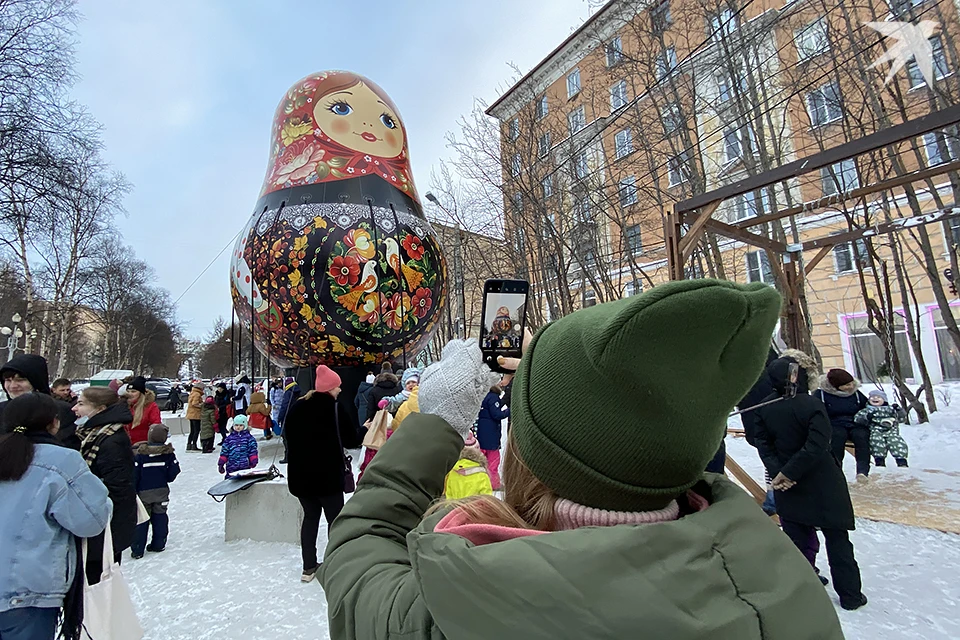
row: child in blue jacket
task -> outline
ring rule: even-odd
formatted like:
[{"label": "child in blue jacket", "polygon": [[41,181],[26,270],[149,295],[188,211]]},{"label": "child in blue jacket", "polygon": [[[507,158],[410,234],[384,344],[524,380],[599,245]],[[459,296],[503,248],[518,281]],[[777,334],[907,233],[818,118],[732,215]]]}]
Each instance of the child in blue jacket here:
[{"label": "child in blue jacket", "polygon": [[[143,558],[144,551],[160,552],[164,550],[169,530],[169,518],[167,511],[169,500],[169,483],[174,481],[181,470],[172,445],[166,442],[168,434],[167,426],[155,423],[148,428],[148,441],[139,445],[134,459],[135,469],[135,486],[139,497],[150,517],[149,521],[138,525],[131,549],[131,556],[135,559]],[[148,530],[152,526],[153,530],[151,544],[147,545]]]},{"label": "child in blue jacket", "polygon": [[256,440],[248,429],[248,418],[244,415],[237,415],[232,420],[232,430],[222,445],[219,460],[219,471],[228,477],[237,471],[254,468],[258,465],[258,450]]},{"label": "child in blue jacket", "polygon": [[502,421],[510,416],[509,407],[503,405],[501,401],[502,389],[498,386],[493,386],[483,400],[477,421],[477,437],[480,447],[488,462],[487,467],[493,490],[500,490],[499,468],[501,455],[500,450],[502,431]]}]

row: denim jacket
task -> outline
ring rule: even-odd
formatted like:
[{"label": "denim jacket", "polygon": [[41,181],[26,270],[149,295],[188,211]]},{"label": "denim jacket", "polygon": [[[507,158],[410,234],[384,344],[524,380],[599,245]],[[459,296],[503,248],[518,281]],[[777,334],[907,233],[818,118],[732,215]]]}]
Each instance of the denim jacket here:
[{"label": "denim jacket", "polygon": [[23,607],[60,607],[73,580],[77,562],[74,536],[91,537],[102,533],[109,521],[112,508],[106,487],[90,470],[81,455],[74,450],[52,444],[35,444],[33,459],[26,473],[17,481],[0,481],[0,505],[4,506],[0,524],[0,612]]}]

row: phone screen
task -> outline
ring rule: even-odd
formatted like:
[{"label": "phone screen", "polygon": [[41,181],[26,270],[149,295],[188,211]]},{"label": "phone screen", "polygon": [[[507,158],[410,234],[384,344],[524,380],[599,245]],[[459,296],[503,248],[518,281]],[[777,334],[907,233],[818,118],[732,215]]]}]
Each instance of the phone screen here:
[{"label": "phone screen", "polygon": [[529,289],[529,283],[522,280],[487,280],[484,285],[484,292],[480,338],[480,345],[484,360],[493,371],[506,372],[497,363],[497,356],[520,358],[522,351],[522,344],[526,319],[526,305]]}]

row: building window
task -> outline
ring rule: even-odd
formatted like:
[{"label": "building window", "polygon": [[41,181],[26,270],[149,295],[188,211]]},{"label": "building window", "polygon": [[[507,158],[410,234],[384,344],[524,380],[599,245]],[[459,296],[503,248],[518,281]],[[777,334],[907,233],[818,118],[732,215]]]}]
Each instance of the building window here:
[{"label": "building window", "polygon": [[523,208],[523,199],[521,193],[515,193],[511,198],[511,204],[514,212],[518,213],[522,212]]},{"label": "building window", "polygon": [[823,194],[825,197],[840,193],[844,193],[860,186],[856,165],[854,159],[848,159],[820,169]]},{"label": "building window", "polygon": [[538,157],[542,158],[547,156],[549,154],[551,147],[551,137],[550,132],[546,132],[538,138]]},{"label": "building window", "polygon": [[679,106],[675,103],[670,103],[661,113],[661,121],[666,135],[671,135],[680,130],[682,122]]},{"label": "building window", "polygon": [[586,308],[594,306],[597,304],[597,299],[595,291],[593,289],[585,288],[583,291],[582,302],[583,308]]},{"label": "building window", "polygon": [[[928,39],[932,49],[933,59],[933,72],[935,80],[939,80],[949,75],[949,69],[940,36]],[[907,67],[910,84],[911,89],[917,88],[927,85],[926,81],[914,57],[907,63]]]},{"label": "building window", "polygon": [[[886,369],[884,343],[869,327],[867,317],[849,317],[845,319],[851,353],[855,365],[856,377],[864,381],[879,382],[879,372]],[[901,367],[901,374],[906,378],[914,377],[911,353],[905,330],[905,324],[901,315],[894,313],[894,341],[893,345],[898,354]]]},{"label": "building window", "polygon": [[512,177],[517,178],[520,174],[522,169],[521,158],[520,154],[514,154],[511,161],[511,173]]},{"label": "building window", "polygon": [[953,218],[944,223],[947,225],[946,230],[948,234],[946,238],[948,250],[952,245],[960,245],[960,218]]},{"label": "building window", "polygon": [[774,284],[774,277],[766,250],[757,250],[746,253],[746,259],[747,279],[749,283],[760,282],[770,284]]},{"label": "building window", "polygon": [[625,129],[615,133],[615,155],[617,159],[623,158],[633,152],[632,137],[631,129]]},{"label": "building window", "polygon": [[525,247],[526,243],[525,236],[525,232],[522,227],[518,227],[516,230],[515,236],[518,250],[521,255],[525,253]]},{"label": "building window", "polygon": [[742,96],[746,95],[748,90],[748,85],[746,75],[745,74],[734,77],[724,76],[718,76],[717,79],[719,99],[720,103],[724,103],[736,97],[738,94]]},{"label": "building window", "polygon": [[798,60],[803,61],[809,59],[829,50],[829,41],[828,36],[827,23],[824,18],[820,18],[795,32],[794,39],[798,54]]},{"label": "building window", "polygon": [[509,139],[512,141],[516,140],[519,137],[520,131],[519,119],[512,119],[509,124]]},{"label": "building window", "polygon": [[766,188],[759,189],[760,195],[759,202],[757,196],[757,191],[753,191],[737,196],[734,201],[734,213],[735,221],[740,221],[745,219],[762,215],[770,211],[770,205],[768,192]]},{"label": "building window", "polygon": [[670,10],[669,0],[664,0],[650,9],[651,25],[652,31],[654,35],[659,35],[665,32],[672,22],[672,18]]},{"label": "building window", "polygon": [[567,75],[567,88],[568,98],[571,98],[580,92],[581,88],[581,81],[579,68]]},{"label": "building window", "polygon": [[635,176],[629,176],[620,180],[618,184],[618,189],[619,201],[621,206],[628,206],[636,204],[638,201],[638,196]]},{"label": "building window", "polygon": [[547,115],[549,111],[548,97],[545,95],[540,97],[536,104],[536,108],[535,110],[537,120],[541,119]]},{"label": "building window", "polygon": [[628,101],[627,96],[627,84],[626,80],[621,80],[610,88],[610,101],[611,111],[615,111],[626,105]]},{"label": "building window", "polygon": [[545,223],[543,229],[543,237],[546,238],[550,237],[551,232],[556,230],[555,223],[555,214],[550,213],[545,216]]},{"label": "building window", "polygon": [[668,47],[658,56],[656,62],[657,80],[661,80],[673,70],[677,65],[677,59],[674,47]]},{"label": "building window", "polygon": [[638,294],[642,293],[644,289],[642,280],[639,278],[627,283],[624,290],[624,297],[631,297]]},{"label": "building window", "polygon": [[587,156],[587,151],[582,151],[574,156],[572,163],[572,173],[574,178],[580,180],[586,178],[589,172]]},{"label": "building window", "polygon": [[543,179],[542,182],[543,198],[550,198],[553,194],[553,179],[552,175]]},{"label": "building window", "polygon": [[708,27],[709,31],[708,35],[710,36],[717,42],[734,33],[738,27],[738,18],[736,12],[726,7],[710,18]]},{"label": "building window", "polygon": [[584,106],[581,106],[575,109],[568,114],[568,123],[570,135],[574,135],[585,127],[586,123]]},{"label": "building window", "polygon": [[807,94],[807,104],[812,126],[817,127],[839,120],[842,116],[842,112],[839,85],[835,82],[831,82]]},{"label": "building window", "polygon": [[910,10],[926,1],[927,0],[888,0],[893,14],[897,16],[903,16],[901,15],[910,11]]},{"label": "building window", "polygon": [[631,255],[637,255],[642,253],[642,247],[641,230],[639,224],[635,224],[631,225],[628,225],[625,230],[625,242],[627,250],[629,251]]},{"label": "building window", "polygon": [[756,138],[752,127],[749,125],[739,130],[735,129],[727,129],[724,134],[725,161],[729,163],[743,158],[746,152],[755,154],[758,149]]},{"label": "building window", "polygon": [[[960,355],[953,339],[950,335],[938,307],[932,307],[928,310],[934,322],[935,334],[942,373],[945,380],[960,380]],[[951,310],[956,320],[960,308],[951,306]]]},{"label": "building window", "polygon": [[606,45],[606,63],[607,67],[612,67],[623,61],[623,55],[622,42],[621,37],[617,36]]},{"label": "building window", "polygon": [[573,208],[573,215],[575,223],[579,225],[589,223],[591,220],[591,202],[588,194],[574,197]]},{"label": "building window", "polygon": [[843,274],[855,272],[869,264],[869,258],[865,241],[862,238],[855,241],[856,253],[853,242],[848,242],[836,245],[833,249],[835,264],[835,270],[837,274]]},{"label": "building window", "polygon": [[960,158],[960,154],[958,154],[958,142],[957,137],[953,134],[940,131],[928,133],[923,135],[923,144],[928,162],[928,166],[933,166],[937,165]]},{"label": "building window", "polygon": [[685,150],[678,155],[673,157],[668,160],[668,168],[669,186],[676,186],[689,179],[690,170],[689,167],[689,155]]}]

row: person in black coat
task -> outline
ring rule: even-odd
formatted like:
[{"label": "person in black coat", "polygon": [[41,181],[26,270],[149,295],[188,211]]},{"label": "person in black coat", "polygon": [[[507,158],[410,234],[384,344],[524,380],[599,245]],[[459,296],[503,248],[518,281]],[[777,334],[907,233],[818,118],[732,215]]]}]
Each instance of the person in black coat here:
[{"label": "person in black coat", "polygon": [[[51,395],[47,362],[42,356],[31,354],[19,354],[0,367],[0,376],[8,401],[23,394],[32,392]],[[58,415],[60,422],[60,428],[56,436],[65,446],[80,451],[80,441],[76,435],[75,416],[72,410],[72,405],[59,399],[54,398],[57,404]],[[2,418],[7,401],[0,402],[0,425],[4,424]]]},{"label": "person in black coat", "polygon": [[[133,417],[126,402],[121,402],[117,393],[108,387],[89,387],[82,391],[74,410],[78,417],[86,419],[85,423],[78,427],[77,434],[81,440],[81,452],[93,473],[101,480],[106,487],[113,505],[111,528],[114,560],[120,562],[122,551],[130,547],[134,539],[138,516],[134,456],[131,441],[124,426],[132,422]],[[104,536],[88,539],[88,550],[86,570],[90,585],[100,581]]]},{"label": "person in black coat", "polygon": [[381,372],[376,378],[373,386],[370,390],[367,397],[367,407],[364,422],[372,420],[379,409],[378,404],[384,398],[395,396],[401,392],[403,388],[397,376],[393,374],[391,366],[389,362],[385,362],[382,366]]},{"label": "person in black coat", "polygon": [[354,402],[357,421],[357,425],[362,425],[366,420],[368,397],[370,391],[373,387],[375,380],[375,376],[370,372],[359,386]]},{"label": "person in black coat", "polygon": [[293,402],[288,409],[284,424],[288,447],[287,483],[289,492],[300,500],[304,513],[301,529],[301,546],[303,565],[302,581],[310,582],[319,567],[316,544],[321,514],[326,516],[328,530],[344,505],[344,484],[346,464],[343,447],[353,448],[360,445],[358,434],[348,416],[337,407],[341,381],[337,373],[321,364],[316,371],[315,388]]},{"label": "person in black coat", "polygon": [[848,531],[855,529],[854,512],[842,470],[830,450],[831,426],[822,402],[808,394],[807,371],[790,358],[779,358],[767,368],[775,390],[769,399],[783,396],[787,388],[791,366],[797,367],[796,396],[755,410],[755,441],[765,467],[773,479],[777,509],[783,530],[815,567],[815,554],[810,554],[811,538],[815,536],[815,528],[820,528],[824,536],[835,589],[844,609],[855,609],[867,603],[861,591],[861,577]]},{"label": "person in black coat", "polygon": [[225,439],[228,435],[227,423],[229,419],[228,408],[232,403],[232,399],[226,385],[222,382],[217,384],[214,399],[217,409],[217,425],[220,436],[220,440],[218,446],[222,444]]},{"label": "person in black coat", "polygon": [[868,426],[856,424],[853,417],[868,405],[868,400],[859,389],[860,383],[848,372],[842,369],[830,369],[814,395],[824,403],[832,428],[832,451],[837,460],[842,464],[844,458],[846,441],[851,440],[854,445],[858,481],[864,481],[868,477],[870,469],[870,450],[869,443],[870,431]]}]

